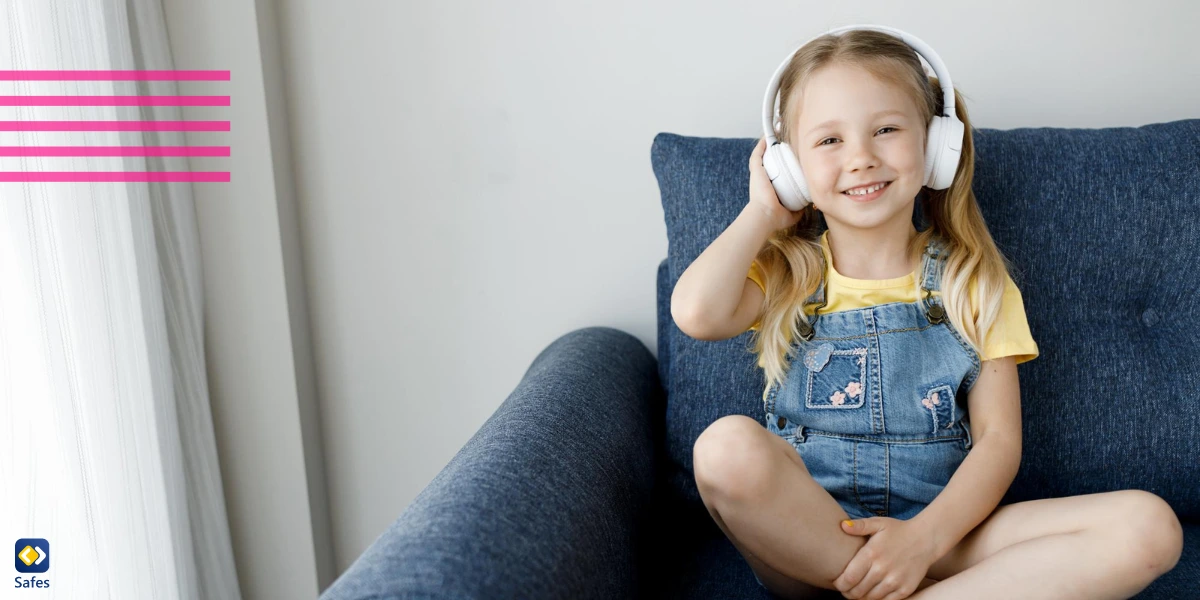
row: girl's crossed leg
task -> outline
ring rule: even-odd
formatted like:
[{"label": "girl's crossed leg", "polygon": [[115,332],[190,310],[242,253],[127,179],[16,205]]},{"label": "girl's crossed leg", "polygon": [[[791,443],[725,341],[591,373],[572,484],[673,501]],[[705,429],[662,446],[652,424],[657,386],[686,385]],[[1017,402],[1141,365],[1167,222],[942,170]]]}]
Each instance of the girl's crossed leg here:
[{"label": "girl's crossed leg", "polygon": [[[772,593],[785,598],[841,598],[832,584],[867,540],[844,533],[838,524],[849,516],[833,497],[814,480],[793,447],[752,419],[741,415],[731,415],[717,420],[700,435],[693,449],[693,463],[697,484],[703,500],[714,520],[751,566],[756,575]],[[934,580],[927,577],[918,590],[933,584]]]},{"label": "girl's crossed leg", "polygon": [[[1158,496],[1137,489],[1021,502],[999,507],[930,568],[926,578],[910,598],[925,600],[944,598],[1130,598],[1177,564],[1182,551],[1182,527],[1170,506]],[[697,439],[693,455],[697,483],[709,513],[772,593],[791,598],[841,597],[831,584],[867,539],[842,533],[838,523],[849,516],[833,498],[811,478],[793,447],[748,417],[734,415],[717,420]]]},{"label": "girl's crossed leg", "polygon": [[1183,542],[1181,524],[1171,507],[1158,496],[1141,490],[1122,490],[1109,492],[1020,502],[999,507],[930,568],[928,576],[940,581],[928,589],[916,591],[910,598],[918,600],[949,598],[986,598],[1129,599],[1176,565],[1181,555]]}]

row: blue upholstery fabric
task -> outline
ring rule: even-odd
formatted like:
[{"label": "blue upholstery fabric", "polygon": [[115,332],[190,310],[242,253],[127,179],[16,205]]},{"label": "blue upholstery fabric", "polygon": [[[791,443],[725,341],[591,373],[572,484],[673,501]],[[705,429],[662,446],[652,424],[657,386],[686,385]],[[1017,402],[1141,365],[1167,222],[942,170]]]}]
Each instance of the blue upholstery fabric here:
[{"label": "blue upholstery fabric", "polygon": [[398,518],[321,596],[321,600],[461,598],[558,598],[599,599],[636,597],[643,578],[658,575],[651,557],[643,556],[654,494],[664,403],[653,354],[632,334],[606,327],[588,327],[562,335],[538,355],[515,390]]},{"label": "blue upholstery fabric", "polygon": [[[1025,444],[1020,473],[1002,503],[1137,487],[1167,499],[1181,518],[1200,519],[1200,351],[1200,268],[1200,118],[1131,128],[1082,129],[1036,128],[974,131],[977,156],[974,189],[995,241],[1018,268],[1013,278],[1022,291],[1030,327],[1042,355],[1020,366]],[[685,335],[672,322],[659,342],[660,374],[668,390],[667,446],[673,486],[689,501],[700,501],[692,475],[691,448],[702,430],[722,415],[743,414],[764,421],[761,393],[764,380],[749,349],[750,333],[719,342],[697,341]],[[680,274],[724,230],[748,201],[747,160],[757,139],[700,138],[661,133],[654,140],[651,155],[661,194],[669,242],[665,302]]]}]

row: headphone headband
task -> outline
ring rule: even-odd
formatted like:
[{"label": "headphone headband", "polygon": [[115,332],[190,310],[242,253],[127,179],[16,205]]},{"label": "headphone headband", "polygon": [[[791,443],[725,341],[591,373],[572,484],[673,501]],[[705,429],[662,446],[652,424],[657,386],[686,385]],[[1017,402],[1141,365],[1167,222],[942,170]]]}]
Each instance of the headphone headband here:
[{"label": "headphone headband", "polygon": [[768,146],[778,142],[774,128],[776,98],[783,73],[797,51],[813,39],[828,34],[838,34],[851,30],[870,30],[888,33],[899,38],[911,47],[930,64],[938,78],[944,97],[944,116],[954,117],[956,114],[953,87],[949,73],[939,56],[931,47],[915,36],[888,26],[863,24],[865,25],[851,25],[833,29],[810,39],[790,53],[778,67],[770,80],[764,100],[763,119],[764,135]]}]

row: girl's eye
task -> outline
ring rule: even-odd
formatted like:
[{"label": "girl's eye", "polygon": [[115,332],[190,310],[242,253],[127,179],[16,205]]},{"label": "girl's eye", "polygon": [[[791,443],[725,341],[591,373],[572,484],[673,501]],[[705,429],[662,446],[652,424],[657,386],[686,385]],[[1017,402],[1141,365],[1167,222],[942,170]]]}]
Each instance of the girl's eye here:
[{"label": "girl's eye", "polygon": [[[829,145],[824,143],[824,142],[838,138],[826,138],[817,144],[818,146]],[[885,126],[878,131],[891,130],[897,130],[897,128],[889,126]]]}]

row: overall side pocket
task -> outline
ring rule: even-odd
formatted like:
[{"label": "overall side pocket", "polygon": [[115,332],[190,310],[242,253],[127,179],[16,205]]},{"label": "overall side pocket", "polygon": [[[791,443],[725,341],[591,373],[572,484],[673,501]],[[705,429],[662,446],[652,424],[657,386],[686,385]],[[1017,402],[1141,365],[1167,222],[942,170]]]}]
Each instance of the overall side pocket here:
[{"label": "overall side pocket", "polygon": [[932,434],[936,434],[941,430],[951,428],[956,419],[955,409],[956,403],[951,386],[943,384],[932,387],[926,390],[920,401],[929,419]]}]

